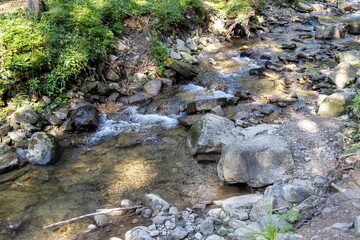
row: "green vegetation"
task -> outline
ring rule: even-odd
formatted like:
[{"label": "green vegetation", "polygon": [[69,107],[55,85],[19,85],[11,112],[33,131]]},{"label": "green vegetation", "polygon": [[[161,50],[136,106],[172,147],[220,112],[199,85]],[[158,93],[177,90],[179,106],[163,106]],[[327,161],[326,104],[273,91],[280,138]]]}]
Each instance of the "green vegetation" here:
[{"label": "green vegetation", "polygon": [[[248,228],[252,233],[250,233],[247,237],[247,238],[254,239],[275,240],[279,240],[280,239],[279,234],[293,233],[293,226],[290,224],[286,224],[281,227],[276,226],[274,223],[274,216],[272,213],[272,206],[270,209],[269,220],[269,224],[265,229],[265,230],[261,232]],[[295,210],[291,210],[277,217],[280,222],[289,223],[287,222],[293,223],[297,221],[299,217],[299,213]]]},{"label": "green vegetation", "polygon": [[153,37],[151,40],[152,46],[153,44],[153,49],[152,54],[156,61],[157,61],[158,67],[157,71],[160,75],[162,73],[165,68],[165,62],[168,57],[168,50],[166,46],[160,41],[159,42],[158,38]]},{"label": "green vegetation", "polygon": [[357,94],[354,98],[351,105],[350,104],[350,108],[355,115],[360,119],[360,94]]},{"label": "green vegetation", "polygon": [[[63,92],[70,80],[76,81],[77,77],[86,71],[94,72],[98,63],[111,48],[114,37],[120,34],[123,28],[122,23],[124,18],[138,15],[151,14],[153,32],[157,33],[169,30],[171,25],[172,29],[183,20],[187,9],[192,8],[201,16],[204,12],[201,0],[77,0],[73,1],[57,0],[45,0],[50,10],[43,13],[40,18],[27,18],[25,12],[19,11],[14,14],[0,16],[0,101],[6,95],[13,96],[17,93],[22,91],[26,93],[30,92],[37,95],[46,94],[54,99]],[[160,73],[163,67],[162,63],[165,57],[165,48],[158,40],[154,40],[154,56],[159,64]]]},{"label": "green vegetation", "polygon": [[207,6],[212,9],[220,12],[228,17],[233,18],[238,17],[238,15],[244,15],[247,9],[248,10],[249,9],[251,1],[247,0],[230,0],[226,1],[222,0],[208,0],[210,1],[205,1],[207,2]]}]

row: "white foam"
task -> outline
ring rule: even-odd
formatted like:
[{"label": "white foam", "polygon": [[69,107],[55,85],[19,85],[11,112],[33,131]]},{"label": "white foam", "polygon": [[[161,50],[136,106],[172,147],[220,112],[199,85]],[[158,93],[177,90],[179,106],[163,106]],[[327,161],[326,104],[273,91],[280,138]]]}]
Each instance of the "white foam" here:
[{"label": "white foam", "polygon": [[191,84],[187,84],[180,87],[180,89],[184,91],[184,92],[191,93],[203,92],[207,89],[201,86],[190,83]]},{"label": "white foam", "polygon": [[205,95],[197,96],[196,99],[197,100],[216,99],[219,98],[231,98],[235,96],[231,93],[227,93],[222,91],[217,90],[215,91],[210,91]]},{"label": "white foam", "polygon": [[251,59],[248,57],[244,57],[237,56],[231,58],[239,63],[239,67],[237,72],[236,73],[228,74],[222,74],[225,76],[232,75],[239,75],[245,73],[247,73],[247,71],[253,68],[255,68],[262,67],[258,64],[262,62],[262,60],[257,60]]},{"label": "white foam", "polygon": [[118,114],[122,114],[124,119],[116,121],[111,119],[106,115],[102,115],[100,118],[100,123],[97,131],[91,136],[90,141],[94,142],[99,140],[104,137],[109,136],[114,136],[121,133],[135,133],[146,130],[155,126],[159,126],[168,129],[174,128],[178,126],[177,116],[163,116],[156,114],[141,114],[137,112],[138,107],[130,107]]}]

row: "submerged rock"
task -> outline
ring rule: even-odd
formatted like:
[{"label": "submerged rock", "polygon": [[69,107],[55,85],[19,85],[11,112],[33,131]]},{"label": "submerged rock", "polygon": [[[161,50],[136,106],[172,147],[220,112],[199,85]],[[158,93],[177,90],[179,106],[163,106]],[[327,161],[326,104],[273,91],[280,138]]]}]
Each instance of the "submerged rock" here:
[{"label": "submerged rock", "polygon": [[280,136],[266,135],[261,135],[242,142],[235,142],[224,147],[221,156],[218,166],[218,175],[221,180],[230,183],[246,183],[251,187],[261,187],[269,185],[286,174],[292,167],[294,162],[293,161],[291,152],[286,142]]},{"label": "submerged rock", "polygon": [[58,144],[56,138],[53,136],[44,132],[37,132],[32,135],[28,148],[28,151],[26,157],[28,161],[32,164],[45,165],[54,162],[57,158],[59,153],[58,150]]}]

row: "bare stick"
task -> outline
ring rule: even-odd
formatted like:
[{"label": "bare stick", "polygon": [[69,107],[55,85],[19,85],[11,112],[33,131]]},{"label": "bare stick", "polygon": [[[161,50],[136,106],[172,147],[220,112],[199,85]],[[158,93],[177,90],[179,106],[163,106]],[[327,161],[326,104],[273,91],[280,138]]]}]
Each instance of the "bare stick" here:
[{"label": "bare stick", "polygon": [[119,208],[105,209],[98,209],[101,210],[97,212],[84,215],[73,218],[63,221],[59,222],[49,225],[43,227],[44,229],[49,228],[55,227],[56,226],[68,224],[81,219],[88,217],[97,215],[110,213],[116,211],[125,210],[129,210],[139,208],[144,206],[140,205],[135,205],[137,206]]}]

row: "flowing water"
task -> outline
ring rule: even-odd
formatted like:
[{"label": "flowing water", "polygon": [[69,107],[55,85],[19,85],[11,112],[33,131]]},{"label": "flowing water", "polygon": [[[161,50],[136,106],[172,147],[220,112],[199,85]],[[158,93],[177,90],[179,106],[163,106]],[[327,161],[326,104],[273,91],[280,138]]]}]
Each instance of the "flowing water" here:
[{"label": "flowing water", "polygon": [[[279,46],[298,38],[300,32],[309,32],[313,34],[313,25],[298,24],[274,27],[271,33],[265,34],[268,40],[236,40],[232,43],[219,43],[210,56],[216,60],[218,65],[214,66],[205,61],[201,66],[203,70],[195,82],[164,89],[162,94],[146,107],[134,106],[118,106],[120,110],[101,115],[101,123],[97,131],[93,133],[71,135],[62,140],[62,154],[57,164],[50,166],[34,166],[28,165],[18,170],[0,176],[0,228],[3,221],[11,228],[4,235],[4,240],[13,227],[17,239],[86,239],[80,237],[89,221],[83,221],[60,228],[55,231],[41,228],[45,225],[92,212],[99,208],[108,208],[119,207],[121,200],[125,198],[137,200],[147,193],[157,193],[172,204],[183,208],[203,200],[212,200],[247,193],[243,185],[227,186],[218,181],[215,164],[199,164],[193,159],[186,145],[187,129],[181,126],[177,119],[185,113],[180,111],[187,102],[202,99],[221,97],[231,98],[238,90],[246,90],[255,96],[253,101],[258,101],[265,96],[284,94],[276,88],[276,74],[267,78],[249,75],[249,69],[263,66],[266,60],[258,58],[239,57],[240,49],[250,48],[260,55],[268,55],[273,61],[280,55],[296,56],[300,51],[311,54],[320,50],[324,44],[311,38],[297,43],[298,47],[295,52],[283,50]],[[323,60],[301,64],[302,70],[290,72],[287,77],[297,79],[304,71],[317,72],[320,65],[334,66],[336,62]],[[120,237],[132,224],[125,220],[118,223],[111,233],[101,233]],[[351,35],[342,40],[333,41],[333,44],[347,45],[356,42],[356,38]],[[290,87],[290,91],[296,91],[299,95],[313,94],[300,88],[296,81]],[[214,84],[223,87],[219,90],[213,89]]]}]

